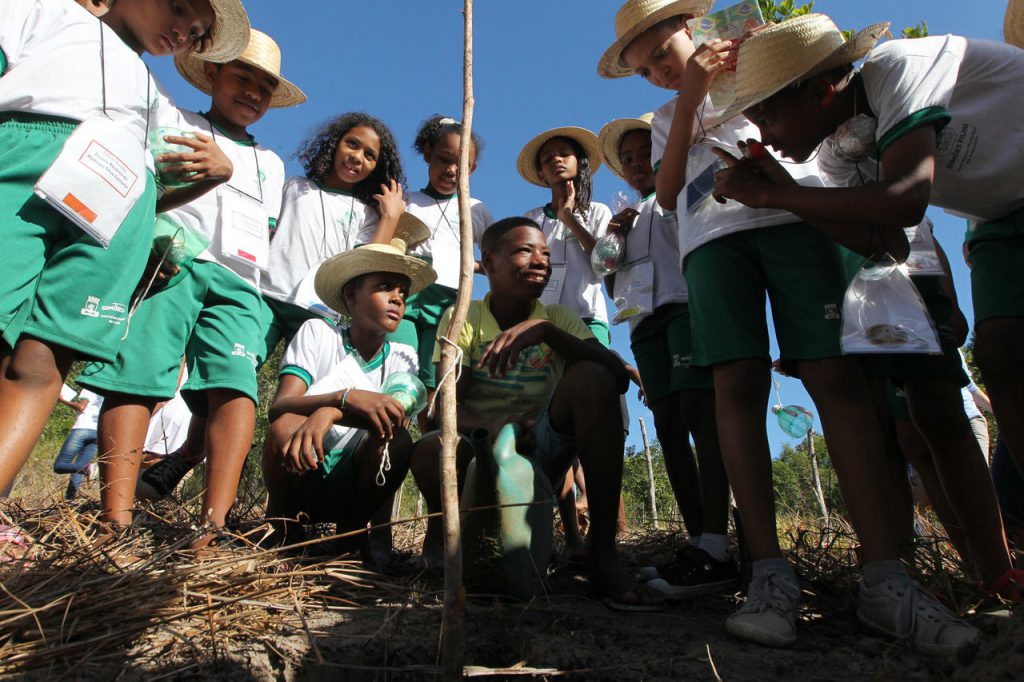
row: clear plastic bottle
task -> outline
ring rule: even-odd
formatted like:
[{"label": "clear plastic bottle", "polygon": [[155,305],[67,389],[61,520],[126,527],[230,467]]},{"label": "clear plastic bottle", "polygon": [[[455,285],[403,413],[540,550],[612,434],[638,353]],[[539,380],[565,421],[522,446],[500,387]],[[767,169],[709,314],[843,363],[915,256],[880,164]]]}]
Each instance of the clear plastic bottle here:
[{"label": "clear plastic bottle", "polygon": [[783,406],[778,404],[772,407],[772,412],[776,415],[779,426],[789,436],[795,438],[804,438],[813,425],[814,421],[814,414],[805,408],[797,405],[789,405]]},{"label": "clear plastic bottle", "polygon": [[427,391],[424,385],[416,375],[406,372],[398,372],[388,375],[381,388],[381,392],[394,398],[404,408],[406,418],[411,418],[415,416],[425,408],[427,401]]}]

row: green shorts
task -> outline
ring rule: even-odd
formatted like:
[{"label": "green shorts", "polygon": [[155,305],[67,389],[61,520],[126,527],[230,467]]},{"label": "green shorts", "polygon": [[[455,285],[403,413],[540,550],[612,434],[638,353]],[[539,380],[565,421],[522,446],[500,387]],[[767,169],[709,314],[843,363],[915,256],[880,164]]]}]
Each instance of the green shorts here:
[{"label": "green shorts", "polygon": [[649,404],[678,391],[691,390],[713,390],[712,373],[708,368],[691,367],[692,347],[688,304],[677,303],[660,306],[651,315],[640,322],[631,335],[631,348],[643,383],[645,395]]},{"label": "green shorts", "polygon": [[78,122],[21,114],[0,113],[0,252],[6,254],[0,285],[0,330],[6,343],[12,348],[23,334],[76,351],[79,356],[109,361],[115,358],[123,336],[131,298],[141,278],[151,246],[155,216],[156,187],[152,175],[146,174],[144,192],[106,249],[34,194],[33,186],[57,156]]},{"label": "green shorts", "polygon": [[610,347],[611,337],[610,328],[607,322],[591,318],[582,320],[601,344],[607,348]]},{"label": "green shorts", "polygon": [[189,376],[181,392],[192,411],[205,414],[206,403],[199,394],[210,389],[231,389],[258,401],[256,370],[263,360],[266,310],[259,292],[233,272],[215,262],[193,261],[185,266],[165,287],[145,300],[133,318],[129,335],[113,363],[90,363],[78,378],[79,383],[99,392],[113,392],[164,399],[171,399],[176,391],[181,358],[186,357]]},{"label": "green shorts", "polygon": [[690,288],[689,303],[693,344],[693,365],[706,366],[748,358],[770,359],[765,303],[766,292],[771,302],[773,321],[783,363],[840,357],[841,313],[846,286],[838,249],[834,242],[803,222],[737,232],[704,244],[686,256],[683,271]]},{"label": "green shorts", "polygon": [[434,284],[407,299],[405,315],[396,331],[388,336],[388,340],[406,344],[417,350],[419,361],[419,378],[429,390],[436,386],[434,365],[432,361],[438,326],[442,315],[455,301],[457,291],[445,286]]},{"label": "green shorts", "polygon": [[265,331],[264,348],[264,358],[271,357],[281,339],[288,345],[301,326],[308,320],[322,318],[335,325],[334,319],[325,318],[294,304],[282,302],[269,297],[263,297],[265,314],[264,327]]},{"label": "green shorts", "polygon": [[987,319],[1002,317],[1024,317],[1024,270],[1021,266],[1024,262],[1024,207],[1002,218],[978,225],[968,238],[969,258],[972,264],[971,277],[975,325]]},{"label": "green shorts", "polygon": [[905,395],[903,389],[891,381],[888,381],[886,386],[887,394],[887,399],[889,406],[890,414],[893,420],[900,421],[911,421],[911,417],[908,403]]},{"label": "green shorts", "polygon": [[351,514],[358,493],[355,463],[355,454],[365,441],[368,434],[364,431],[356,435],[343,449],[325,454],[332,464],[304,474],[299,478],[299,490],[297,498],[303,500],[301,512],[307,513],[312,523],[345,523]]},{"label": "green shorts", "polygon": [[961,387],[968,386],[969,378],[963,370],[954,333],[950,325],[953,309],[952,303],[941,286],[941,278],[932,276],[919,276],[911,278],[920,293],[935,326],[940,344],[941,354],[936,355],[907,353],[873,354],[863,356],[862,365],[867,376],[886,377],[896,385],[901,387],[906,379],[927,378],[948,378]]}]

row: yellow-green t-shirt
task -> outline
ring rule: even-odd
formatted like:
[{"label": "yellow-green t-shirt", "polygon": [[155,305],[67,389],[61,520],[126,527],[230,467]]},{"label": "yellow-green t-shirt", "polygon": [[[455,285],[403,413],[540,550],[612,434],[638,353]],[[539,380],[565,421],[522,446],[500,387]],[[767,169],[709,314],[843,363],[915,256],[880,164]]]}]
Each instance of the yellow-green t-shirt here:
[{"label": "yellow-green t-shirt", "polygon": [[[471,302],[466,323],[457,341],[458,345],[463,352],[462,364],[465,371],[471,371],[472,383],[464,403],[478,416],[489,420],[505,416],[534,417],[544,409],[564,371],[565,363],[548,345],[542,344],[525,349],[520,353],[517,365],[506,373],[505,377],[490,377],[486,368],[476,368],[486,346],[502,332],[489,307],[490,293],[483,300]],[[563,305],[545,305],[535,300],[529,319],[546,319],[562,330],[580,339],[594,339],[593,334],[577,315]],[[444,330],[448,326],[453,310],[449,307],[437,328]],[[432,360],[436,364],[440,362],[440,345],[436,343]]]}]

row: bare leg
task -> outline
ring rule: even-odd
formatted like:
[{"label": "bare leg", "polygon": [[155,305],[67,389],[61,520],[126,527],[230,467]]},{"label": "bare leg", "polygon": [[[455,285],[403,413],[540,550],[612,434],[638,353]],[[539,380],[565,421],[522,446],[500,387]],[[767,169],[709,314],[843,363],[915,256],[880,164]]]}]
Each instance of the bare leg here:
[{"label": "bare leg", "polygon": [[150,418],[153,409],[159,399],[114,393],[106,394],[99,421],[98,436],[99,468],[101,479],[101,518],[106,522],[118,525],[127,525],[131,523],[134,505],[136,484]]},{"label": "bare leg", "polygon": [[[884,447],[886,473],[893,494],[889,508],[892,527],[896,534],[897,541],[912,553],[914,532],[914,508],[913,497],[909,482],[906,453],[901,449],[888,397],[888,380],[881,377],[867,377],[869,389],[883,439]],[[912,559],[912,555],[904,558]]]},{"label": "bare leg", "polygon": [[[432,514],[439,514],[442,510],[440,476],[440,455],[441,449],[440,434],[434,434],[419,441],[413,449],[410,466],[415,481],[427,505],[428,511]],[[443,564],[443,529],[441,516],[433,516],[428,519],[423,549],[423,555],[428,566],[440,568]],[[460,491],[464,480],[466,468],[473,455],[471,447],[460,438],[457,451],[457,462]]]},{"label": "bare leg", "polygon": [[584,541],[580,531],[577,515],[577,504],[574,481],[573,468],[570,468],[564,476],[557,499],[559,515],[563,525],[565,541],[565,554],[571,556],[584,551]]},{"label": "bare leg", "polygon": [[729,482],[721,454],[715,409],[715,397],[712,391],[695,390],[682,392],[682,413],[690,416],[688,420],[693,437],[699,467],[703,516],[703,531],[723,535],[727,535],[729,506]]},{"label": "bare leg", "polygon": [[17,343],[15,348],[4,355],[0,365],[0,490],[6,490],[12,483],[40,437],[57,401],[62,383],[75,356],[72,350],[25,337]]},{"label": "bare leg", "polygon": [[690,419],[694,416],[683,409],[683,395],[679,392],[674,392],[653,402],[650,406],[653,415],[658,439],[662,449],[667,473],[681,515],[688,534],[692,537],[702,534],[704,527],[704,523],[700,474],[689,441]]},{"label": "bare leg", "polygon": [[281,454],[288,441],[301,424],[305,421],[305,417],[293,414],[284,414],[272,423],[264,445],[262,464],[262,470],[268,493],[266,517],[282,535],[282,544],[293,544],[303,539],[302,527],[298,519],[302,501],[299,493],[298,476],[287,471],[283,466]]}]

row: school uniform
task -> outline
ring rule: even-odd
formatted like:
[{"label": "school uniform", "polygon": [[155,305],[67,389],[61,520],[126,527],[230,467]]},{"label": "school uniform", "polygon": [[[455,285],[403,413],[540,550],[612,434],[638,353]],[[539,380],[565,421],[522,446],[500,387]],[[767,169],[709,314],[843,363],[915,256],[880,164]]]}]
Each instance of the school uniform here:
[{"label": "school uniform", "polygon": [[[416,349],[406,344],[386,341],[380,352],[368,361],[363,359],[351,344],[347,327],[338,326],[322,319],[311,319],[302,325],[289,344],[282,361],[280,376],[290,375],[300,378],[307,386],[306,395],[330,393],[348,388],[378,392],[388,376],[401,372],[416,374],[419,368]],[[302,475],[302,511],[310,515],[313,520],[340,521],[347,517],[359,493],[355,485],[354,455],[366,435],[366,430],[335,424],[331,428],[324,440],[325,459],[318,469]]]},{"label": "school uniform", "polygon": [[[8,255],[0,285],[0,326],[5,342],[12,347],[23,334],[72,349],[80,356],[112,361],[120,344],[133,292],[142,274],[151,242],[156,194],[152,160],[146,151],[146,135],[160,105],[158,87],[141,58],[110,29],[77,3],[36,0],[5,0],[0,25],[0,247]],[[106,249],[34,194],[33,185],[60,154],[63,145],[81,121],[102,116],[105,102],[106,114],[124,125],[125,134],[133,136],[149,170],[134,181],[144,183],[142,194]]]},{"label": "school uniform", "polygon": [[[610,342],[609,322],[601,278],[594,271],[590,261],[590,256],[570,230],[546,204],[531,210],[524,215],[539,224],[546,237],[551,254],[552,275],[548,285],[539,300],[546,305],[558,304],[564,306],[581,318],[603,345],[608,346]],[[577,210],[577,219],[596,240],[604,236],[612,216],[610,210],[606,205],[592,201],[587,215],[582,217]]]},{"label": "school uniform", "polygon": [[281,339],[290,340],[305,321],[318,317],[337,318],[337,313],[326,306],[315,294],[313,281],[320,264],[330,257],[371,241],[380,222],[377,210],[359,200],[352,193],[327,187],[307,178],[297,176],[289,179],[285,185],[281,214],[270,248],[269,265],[262,279],[262,292],[273,316],[269,320],[266,342],[268,356]]},{"label": "school uniform", "polygon": [[646,398],[650,403],[680,390],[707,390],[713,387],[710,370],[692,366],[692,344],[687,283],[681,272],[676,215],[674,211],[663,211],[653,193],[636,204],[638,215],[626,237],[623,263],[615,274],[612,297],[617,309],[612,323],[629,322],[631,348],[643,383]]},{"label": "school uniform", "polygon": [[[405,343],[418,349],[420,370],[419,379],[429,388],[435,387],[435,377],[431,360],[440,317],[456,298],[461,260],[460,220],[457,195],[441,195],[429,188],[408,194],[406,211],[420,219],[431,231],[430,238],[410,250],[409,254],[431,263],[438,276],[436,282],[407,300],[404,318],[395,333],[389,336],[391,340]],[[480,200],[470,198],[473,235],[477,240],[494,221],[490,212]]]},{"label": "school uniform", "polygon": [[[687,182],[677,198],[679,251],[688,285],[693,344],[693,365],[708,366],[744,358],[770,358],[768,330],[764,311],[766,291],[772,304],[772,316],[783,362],[790,362],[840,356],[841,311],[845,285],[836,244],[786,211],[750,208],[731,200],[721,205],[712,196],[715,172],[724,166],[711,150],[717,146],[739,157],[736,141],[759,137],[758,129],[741,116],[717,127],[705,129],[698,120],[694,122],[694,144],[689,150],[686,171]],[[652,122],[652,160],[656,171],[660,166],[676,104],[674,98],[658,109]],[[814,164],[793,164],[787,168],[799,184],[822,186]],[[703,109],[705,119],[714,120],[713,108],[708,98]]]},{"label": "school uniform", "polygon": [[249,136],[239,139],[230,137],[204,114],[182,111],[161,120],[161,127],[171,127],[212,137],[234,166],[231,179],[191,203],[161,214],[161,223],[195,252],[194,259],[184,261],[178,274],[141,303],[131,322],[131,332],[112,363],[90,363],[78,381],[97,390],[168,399],[176,394],[182,355],[187,359],[188,379],[180,391],[191,410],[205,412],[205,401],[199,394],[211,389],[232,389],[258,401],[256,371],[265,359],[265,328],[268,312],[260,294],[261,273],[250,245],[233,237],[236,201],[253,207],[254,223],[245,222],[244,230],[262,230],[248,238],[266,244],[271,226],[279,216],[285,175],[282,159]]}]

